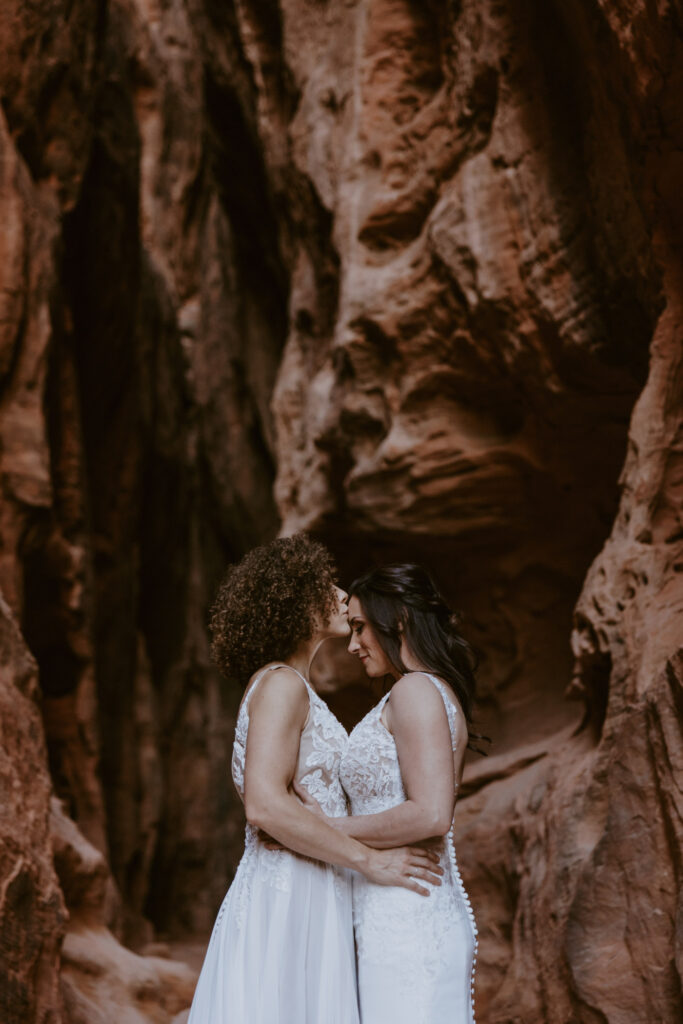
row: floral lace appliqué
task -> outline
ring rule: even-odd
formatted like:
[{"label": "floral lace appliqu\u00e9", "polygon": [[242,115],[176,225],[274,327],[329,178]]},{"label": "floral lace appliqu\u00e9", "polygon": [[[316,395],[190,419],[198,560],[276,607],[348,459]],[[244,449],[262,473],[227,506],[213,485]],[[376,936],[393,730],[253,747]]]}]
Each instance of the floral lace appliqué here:
[{"label": "floral lace appliqu\u00e9", "polygon": [[[342,816],[348,813],[346,796],[339,779],[339,767],[348,743],[348,734],[326,705],[302,676],[311,702],[309,716],[302,732],[296,778],[320,804],[324,812],[330,816]],[[237,910],[237,922],[243,921],[258,868],[258,884],[266,884],[285,892],[291,890],[291,878],[295,855],[285,850],[268,850],[260,840],[258,830],[247,823],[245,834],[245,849],[236,877],[240,875],[239,900]],[[232,758],[232,777],[240,798],[244,800],[244,778],[249,719],[249,701],[267,668],[253,683],[241,706],[236,724]],[[335,874],[335,891],[341,898],[345,884],[338,870],[330,865],[329,870]]]},{"label": "floral lace appliqu\u00e9", "polygon": [[[360,876],[354,877],[353,908],[359,967],[370,965],[393,969],[392,975],[408,1006],[415,1006],[414,1024],[432,1023],[431,997],[440,977],[448,975],[452,968],[453,950],[467,945],[472,951],[472,989],[469,995],[469,1024],[474,1021],[473,996],[474,968],[477,946],[477,934],[472,909],[457,866],[452,828],[442,845],[440,860],[444,873],[441,887],[434,887],[426,900],[404,889],[379,887]],[[394,739],[380,720],[388,695],[352,730],[341,765],[340,778],[350,801],[353,815],[380,813],[406,800]],[[429,677],[441,694],[445,705],[454,751],[457,709],[448,697],[444,686],[435,677]]]}]

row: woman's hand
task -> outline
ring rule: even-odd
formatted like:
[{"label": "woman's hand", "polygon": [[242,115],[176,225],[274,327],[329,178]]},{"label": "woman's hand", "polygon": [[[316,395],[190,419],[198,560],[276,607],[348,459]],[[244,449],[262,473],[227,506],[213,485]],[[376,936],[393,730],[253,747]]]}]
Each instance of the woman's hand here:
[{"label": "woman's hand", "polygon": [[403,887],[424,896],[430,896],[430,890],[418,884],[416,878],[440,887],[443,871],[438,862],[438,854],[432,850],[412,846],[372,851],[368,866],[363,873],[368,880],[380,885]]},{"label": "woman's hand", "polygon": [[317,800],[295,779],[294,779],[291,785],[292,790],[306,809],[327,821],[330,821]]},{"label": "woman's hand", "polygon": [[271,851],[284,851],[286,847],[264,831],[259,829],[258,832],[258,838],[265,848]]}]

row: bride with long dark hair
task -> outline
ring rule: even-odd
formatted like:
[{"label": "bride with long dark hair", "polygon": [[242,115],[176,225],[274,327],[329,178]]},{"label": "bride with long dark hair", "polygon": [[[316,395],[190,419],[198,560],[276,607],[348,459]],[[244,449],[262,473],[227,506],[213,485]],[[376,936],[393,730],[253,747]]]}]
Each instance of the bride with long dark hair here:
[{"label": "bride with long dark hair", "polygon": [[[453,838],[454,805],[462,774],[474,693],[474,654],[459,632],[456,620],[426,570],[415,564],[403,564],[377,569],[356,580],[350,588],[349,613],[352,635],[349,650],[360,658],[370,679],[380,684],[389,679],[390,689],[352,732],[341,761],[340,777],[351,804],[351,816],[327,821],[339,831],[378,849],[433,839],[444,874],[430,900],[418,900],[413,893],[395,888],[382,888],[366,877],[355,877],[353,897],[361,1024],[471,1024],[474,1020],[474,967],[478,939],[472,909],[458,869]],[[312,811],[320,813],[309,796],[299,789],[301,799]]]},{"label": "bride with long dark hair", "polygon": [[[441,871],[431,853],[399,843],[384,844],[395,849],[375,849],[331,826],[338,816],[347,815],[347,801],[339,780],[339,767],[348,745],[348,734],[307,682],[311,660],[324,639],[349,636],[346,594],[335,585],[331,559],[323,546],[301,535],[255,549],[229,571],[219,591],[211,620],[213,655],[226,675],[247,684],[238,715],[231,772],[247,816],[244,855],[217,917],[191,1009],[189,1024],[359,1024],[349,868],[376,886],[403,887],[417,898],[431,893]],[[312,816],[290,790],[293,782],[308,799],[315,798],[329,820]],[[289,849],[270,849],[265,832]]]}]

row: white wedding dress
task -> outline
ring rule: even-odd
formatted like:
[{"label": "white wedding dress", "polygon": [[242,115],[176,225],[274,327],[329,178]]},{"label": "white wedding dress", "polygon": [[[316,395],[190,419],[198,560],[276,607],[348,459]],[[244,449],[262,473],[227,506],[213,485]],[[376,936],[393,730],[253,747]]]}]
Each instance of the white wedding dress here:
[{"label": "white wedding dress", "polygon": [[[231,886],[218,913],[194,997],[188,1024],[359,1024],[353,932],[350,872],[283,851],[266,850],[255,827],[246,825],[245,850]],[[339,781],[339,764],[348,744],[347,732],[302,676],[310,699],[310,712],[301,736],[296,779],[317,800],[328,816],[347,815],[347,801]],[[256,678],[244,700],[237,719],[231,771],[240,797],[244,798],[245,755],[249,724],[249,702],[255,688],[268,670],[281,666],[269,666]]]},{"label": "white wedding dress", "polygon": [[[474,1024],[474,968],[477,946],[477,933],[473,913],[458,870],[451,828],[443,843],[440,862],[444,870],[441,887],[431,886],[428,898],[403,888],[379,886],[356,874],[353,880],[353,906],[358,968],[358,978],[361,1024]],[[349,797],[352,815],[375,814],[396,806],[406,799],[394,739],[380,719],[390,694],[386,695],[352,731],[341,765],[341,782]],[[459,712],[448,696],[446,688],[436,677],[429,675],[444,701],[455,752],[455,717]]]}]

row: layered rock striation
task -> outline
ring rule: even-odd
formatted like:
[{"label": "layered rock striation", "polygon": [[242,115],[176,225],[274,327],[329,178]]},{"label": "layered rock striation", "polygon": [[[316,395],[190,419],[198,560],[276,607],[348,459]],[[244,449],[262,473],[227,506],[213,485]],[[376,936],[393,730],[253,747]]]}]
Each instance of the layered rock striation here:
[{"label": "layered rock striation", "polygon": [[[417,556],[429,563],[465,617],[466,629],[481,651],[481,722],[494,741],[489,761],[472,764],[460,810],[459,850],[482,926],[478,1008],[485,1021],[670,1021],[681,1015],[680,904],[681,656],[683,596],[680,472],[681,382],[680,115],[681,25],[672,7],[655,14],[643,5],[441,5],[381,2],[307,12],[289,23],[292,38],[316,37],[316,60],[300,76],[304,95],[293,128],[296,151],[334,215],[334,240],[340,255],[338,310],[332,333],[312,337],[301,314],[290,332],[274,399],[281,443],[276,490],[286,529],[307,527],[327,537],[353,572],[376,559]],[[303,273],[292,287],[299,304],[311,292]],[[351,43],[340,60],[338,38]]]},{"label": "layered rock striation", "polygon": [[34,1021],[38,1024],[58,1024],[62,1021],[59,971],[61,942],[64,935],[67,915],[53,863],[49,824],[50,779],[47,769],[44,739],[39,714],[35,701],[37,686],[36,666],[25,645],[7,604],[0,598],[0,778],[2,782],[2,799],[0,803],[0,1018],[6,1022]]},{"label": "layered rock striation", "polygon": [[[219,680],[207,654],[206,610],[225,563],[279,531],[312,530],[334,549],[344,582],[374,561],[419,558],[434,570],[480,653],[480,726],[493,740],[490,757],[471,763],[459,809],[459,855],[481,925],[480,1018],[494,1022],[669,1022],[681,1016],[680,881],[682,518],[681,17],[677,5],[603,0],[539,3],[266,0],[20,4],[6,0],[0,22],[0,475],[0,586],[37,664],[38,675],[13,625],[3,649],[2,789],[30,802],[33,824],[22,831],[8,811],[0,840],[0,919],[3,937],[22,921],[8,972],[6,1019],[75,1020],[116,1004],[161,1022],[180,1010],[191,978],[173,965],[128,958],[114,934],[141,949],[157,931],[206,934],[239,855],[242,823],[227,771],[237,692]],[[53,814],[54,874],[46,822],[50,793],[61,799]],[[349,721],[355,701],[339,699]]]}]

